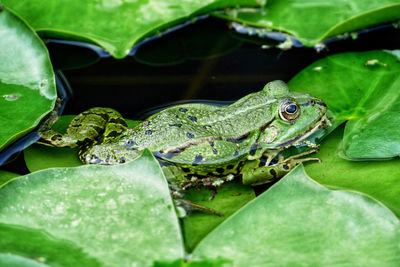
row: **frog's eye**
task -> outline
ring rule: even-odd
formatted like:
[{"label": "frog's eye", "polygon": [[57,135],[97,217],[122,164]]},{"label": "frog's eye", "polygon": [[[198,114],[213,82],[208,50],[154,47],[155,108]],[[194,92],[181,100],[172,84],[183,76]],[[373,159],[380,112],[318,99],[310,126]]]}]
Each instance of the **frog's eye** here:
[{"label": "frog's eye", "polygon": [[300,110],[296,102],[292,101],[285,101],[281,106],[279,111],[279,115],[282,120],[287,122],[291,122],[297,119],[300,114]]}]

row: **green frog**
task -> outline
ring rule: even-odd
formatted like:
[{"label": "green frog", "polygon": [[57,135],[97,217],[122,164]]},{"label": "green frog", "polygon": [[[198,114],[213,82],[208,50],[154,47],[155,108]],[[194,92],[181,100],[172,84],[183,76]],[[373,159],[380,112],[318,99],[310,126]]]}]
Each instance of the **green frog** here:
[{"label": "green frog", "polygon": [[[245,185],[257,185],[269,182],[283,176],[301,162],[319,159],[303,157],[316,151],[317,146],[306,139],[319,129],[324,128],[330,123],[326,115],[327,107],[323,101],[309,95],[289,91],[288,86],[282,81],[271,81],[261,91],[250,94],[227,106],[220,107],[206,104],[186,104],[174,106],[163,110],[149,117],[129,130],[125,121],[117,111],[109,108],[93,108],[80,114],[72,120],[65,134],[50,130],[42,132],[42,142],[59,147],[79,147],[79,158],[87,164],[119,164],[136,159],[146,147],[161,161],[164,171],[178,177],[182,187],[196,183],[215,186],[224,181],[238,176]],[[284,158],[283,152],[292,146],[308,145],[308,151]]]}]

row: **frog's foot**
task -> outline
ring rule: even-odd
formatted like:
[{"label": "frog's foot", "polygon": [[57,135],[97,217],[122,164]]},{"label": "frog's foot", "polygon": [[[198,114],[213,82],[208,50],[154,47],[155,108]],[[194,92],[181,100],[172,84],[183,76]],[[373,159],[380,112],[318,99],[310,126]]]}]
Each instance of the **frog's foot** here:
[{"label": "frog's foot", "polygon": [[295,167],[301,163],[308,161],[317,161],[321,162],[319,158],[303,158],[303,157],[316,152],[316,148],[308,151],[289,157],[285,159],[282,155],[279,155],[277,162],[273,164],[267,165],[267,164],[272,162],[267,160],[265,165],[263,165],[258,161],[250,161],[245,164],[242,169],[242,180],[243,184],[250,185],[254,186],[257,185],[268,183],[282,177],[292,170]]}]

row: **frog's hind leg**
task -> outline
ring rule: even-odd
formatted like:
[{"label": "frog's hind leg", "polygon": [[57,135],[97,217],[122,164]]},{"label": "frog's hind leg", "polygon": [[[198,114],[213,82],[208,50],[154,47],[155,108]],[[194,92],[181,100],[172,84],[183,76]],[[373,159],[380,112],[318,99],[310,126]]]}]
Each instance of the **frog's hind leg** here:
[{"label": "frog's hind leg", "polygon": [[100,143],[105,142],[112,138],[117,136],[124,132],[127,128],[126,122],[118,112],[109,108],[92,108],[76,116],[70,123],[64,135],[52,129],[41,132],[41,139],[38,143],[59,147],[69,147],[84,146],[88,147],[95,143]]}]

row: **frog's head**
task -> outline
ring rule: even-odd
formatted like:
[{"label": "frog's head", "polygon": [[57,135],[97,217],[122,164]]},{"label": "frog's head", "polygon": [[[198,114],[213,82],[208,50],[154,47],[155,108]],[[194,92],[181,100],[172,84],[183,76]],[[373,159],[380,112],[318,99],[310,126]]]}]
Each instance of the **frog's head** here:
[{"label": "frog's head", "polygon": [[274,81],[267,84],[263,90],[268,94],[269,98],[275,100],[272,106],[274,114],[274,118],[271,122],[265,129],[259,141],[261,145],[268,147],[279,148],[283,148],[298,144],[304,140],[319,129],[325,127],[329,124],[326,114],[327,110],[327,106],[322,100],[303,93],[289,92],[289,89],[285,83],[281,81]]}]

